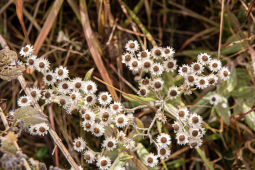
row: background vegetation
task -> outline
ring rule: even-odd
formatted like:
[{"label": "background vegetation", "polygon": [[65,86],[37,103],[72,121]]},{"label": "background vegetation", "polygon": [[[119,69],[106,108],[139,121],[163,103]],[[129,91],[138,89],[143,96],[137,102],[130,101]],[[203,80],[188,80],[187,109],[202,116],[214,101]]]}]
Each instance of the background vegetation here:
[{"label": "background vegetation", "polygon": [[[209,104],[208,97],[215,89],[210,87],[191,96],[182,98],[184,103],[191,106],[191,111],[198,111],[207,124],[207,132],[200,153],[186,146],[179,146],[172,149],[172,154],[166,161],[162,169],[176,168],[181,169],[204,169],[211,167],[218,169],[255,169],[255,114],[254,110],[255,92],[255,67],[254,34],[255,19],[253,13],[254,0],[181,0],[177,1],[171,0],[134,0],[130,1],[116,0],[91,0],[87,1],[67,0],[30,0],[26,1],[0,0],[0,34],[7,42],[9,46],[17,51],[25,44],[30,43],[34,45],[35,51],[38,55],[46,57],[54,67],[61,65],[67,66],[70,71],[71,76],[78,76],[83,77],[91,67],[95,68],[93,75],[102,78],[107,82],[111,81],[116,88],[128,93],[133,93],[137,85],[133,80],[133,76],[121,62],[121,56],[126,42],[130,39],[136,39],[149,48],[154,45],[175,47],[176,53],[176,58],[179,64],[192,62],[200,52],[207,52],[215,57],[219,56],[231,70],[230,80],[218,87],[217,92],[227,101],[229,106],[225,108],[218,106],[212,108]],[[54,143],[49,136],[41,137],[34,137],[23,133],[18,142],[23,152],[27,155],[43,162],[48,166],[52,165],[64,168],[70,168],[63,155],[57,150],[53,156]],[[66,115],[54,105],[49,105],[46,112],[53,108],[55,112],[50,119],[52,125],[70,152],[75,161],[90,169],[96,168],[87,165],[72,148],[72,140],[81,133],[79,115]],[[7,113],[11,110],[16,108],[16,98],[20,96],[21,88],[18,81],[0,81],[0,98],[5,106],[3,112]],[[28,71],[24,78],[32,85],[42,86],[42,75]],[[142,119],[145,127],[149,125],[151,118],[151,112],[142,111],[135,114]],[[90,143],[92,148],[99,149],[99,142],[92,137]],[[148,150],[152,149],[148,141],[140,141]],[[105,85],[98,82],[100,90],[106,89]],[[171,130],[170,124],[163,128],[166,132]],[[89,134],[83,134],[89,139]]]}]

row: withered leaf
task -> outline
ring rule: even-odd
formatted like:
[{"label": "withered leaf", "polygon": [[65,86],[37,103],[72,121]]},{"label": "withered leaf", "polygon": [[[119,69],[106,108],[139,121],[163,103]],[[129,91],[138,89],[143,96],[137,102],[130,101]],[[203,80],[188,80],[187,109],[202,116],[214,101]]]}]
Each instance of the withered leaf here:
[{"label": "withered leaf", "polygon": [[27,126],[29,126],[45,122],[46,123],[49,121],[38,111],[32,107],[30,106],[25,106],[27,107],[22,107],[18,109],[15,110],[14,116],[16,119],[24,121],[24,125]]}]

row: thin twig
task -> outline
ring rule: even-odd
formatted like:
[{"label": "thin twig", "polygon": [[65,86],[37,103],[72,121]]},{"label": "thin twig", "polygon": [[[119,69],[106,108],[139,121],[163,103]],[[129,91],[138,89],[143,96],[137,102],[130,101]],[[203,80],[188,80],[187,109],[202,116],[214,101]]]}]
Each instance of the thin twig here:
[{"label": "thin twig", "polygon": [[224,11],[224,8],[225,0],[222,0],[221,3],[221,11],[220,26],[220,32],[219,36],[218,49],[218,54],[217,52],[218,59],[220,57],[221,49],[222,38],[223,26]]}]

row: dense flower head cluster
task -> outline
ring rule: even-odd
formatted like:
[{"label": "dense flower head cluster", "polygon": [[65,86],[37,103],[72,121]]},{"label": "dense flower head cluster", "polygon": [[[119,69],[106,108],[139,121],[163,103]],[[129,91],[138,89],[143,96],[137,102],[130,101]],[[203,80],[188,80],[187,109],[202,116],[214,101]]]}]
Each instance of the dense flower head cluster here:
[{"label": "dense flower head cluster", "polygon": [[[105,137],[101,144],[102,148],[102,152],[96,152],[91,149],[82,137],[78,137],[73,140],[73,147],[75,151],[83,153],[83,157],[87,163],[95,163],[101,169],[109,169],[113,161],[105,154],[105,151],[124,150],[133,150],[136,146],[135,136],[141,135],[149,138],[151,143],[154,143],[158,153],[149,153],[143,160],[145,164],[150,167],[156,167],[160,159],[163,160],[169,157],[171,150],[172,140],[169,134],[165,133],[161,133],[151,134],[150,132],[156,120],[166,124],[166,112],[171,114],[175,120],[172,125],[176,140],[178,144],[183,145],[188,144],[192,149],[201,146],[205,131],[202,126],[202,117],[195,113],[191,113],[188,108],[183,105],[179,106],[176,110],[170,108],[167,104],[176,99],[182,94],[190,95],[194,89],[204,89],[210,86],[215,86],[221,80],[227,80],[230,73],[226,67],[222,67],[220,60],[214,59],[206,53],[198,54],[197,61],[189,65],[178,66],[177,61],[174,57],[175,52],[173,48],[169,47],[164,48],[156,46],[149,50],[140,51],[140,46],[138,42],[130,40],[125,47],[126,51],[122,56],[122,62],[134,73],[139,74],[138,82],[139,86],[138,95],[142,97],[150,96],[154,96],[155,100],[151,107],[155,107],[155,116],[149,128],[141,128],[137,125],[133,114],[137,108],[125,108],[123,104],[119,101],[113,101],[111,94],[106,91],[102,92],[98,92],[96,83],[91,80],[85,80],[79,77],[73,78],[69,78],[69,70],[64,66],[59,66],[54,69],[50,69],[50,62],[44,58],[39,58],[33,54],[33,46],[27,45],[21,49],[20,53],[26,60],[26,64],[29,69],[34,69],[43,74],[43,80],[45,89],[40,89],[36,87],[29,88],[31,96],[21,96],[18,100],[18,106],[22,107],[32,105],[33,101],[43,100],[45,104],[56,103],[66,111],[70,115],[79,113],[81,116],[83,130],[92,134],[96,137]],[[178,87],[174,85],[167,87],[163,75],[168,74],[173,71],[182,77],[183,84]],[[45,123],[41,123],[32,126],[28,129],[31,135],[45,135],[50,127]],[[107,127],[116,128],[116,132],[110,136],[105,134]],[[129,137],[126,127],[137,133],[133,136]],[[215,100],[211,97],[210,104],[218,104],[218,97],[214,96]]]}]

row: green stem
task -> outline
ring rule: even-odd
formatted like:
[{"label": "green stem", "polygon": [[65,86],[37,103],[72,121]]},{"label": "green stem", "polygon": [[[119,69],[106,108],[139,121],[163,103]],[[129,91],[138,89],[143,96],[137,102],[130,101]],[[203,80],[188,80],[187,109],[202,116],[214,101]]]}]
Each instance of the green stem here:
[{"label": "green stem", "polygon": [[196,150],[204,162],[207,167],[211,170],[215,170],[214,169],[212,165],[207,158],[203,151],[199,148],[196,149]]}]

